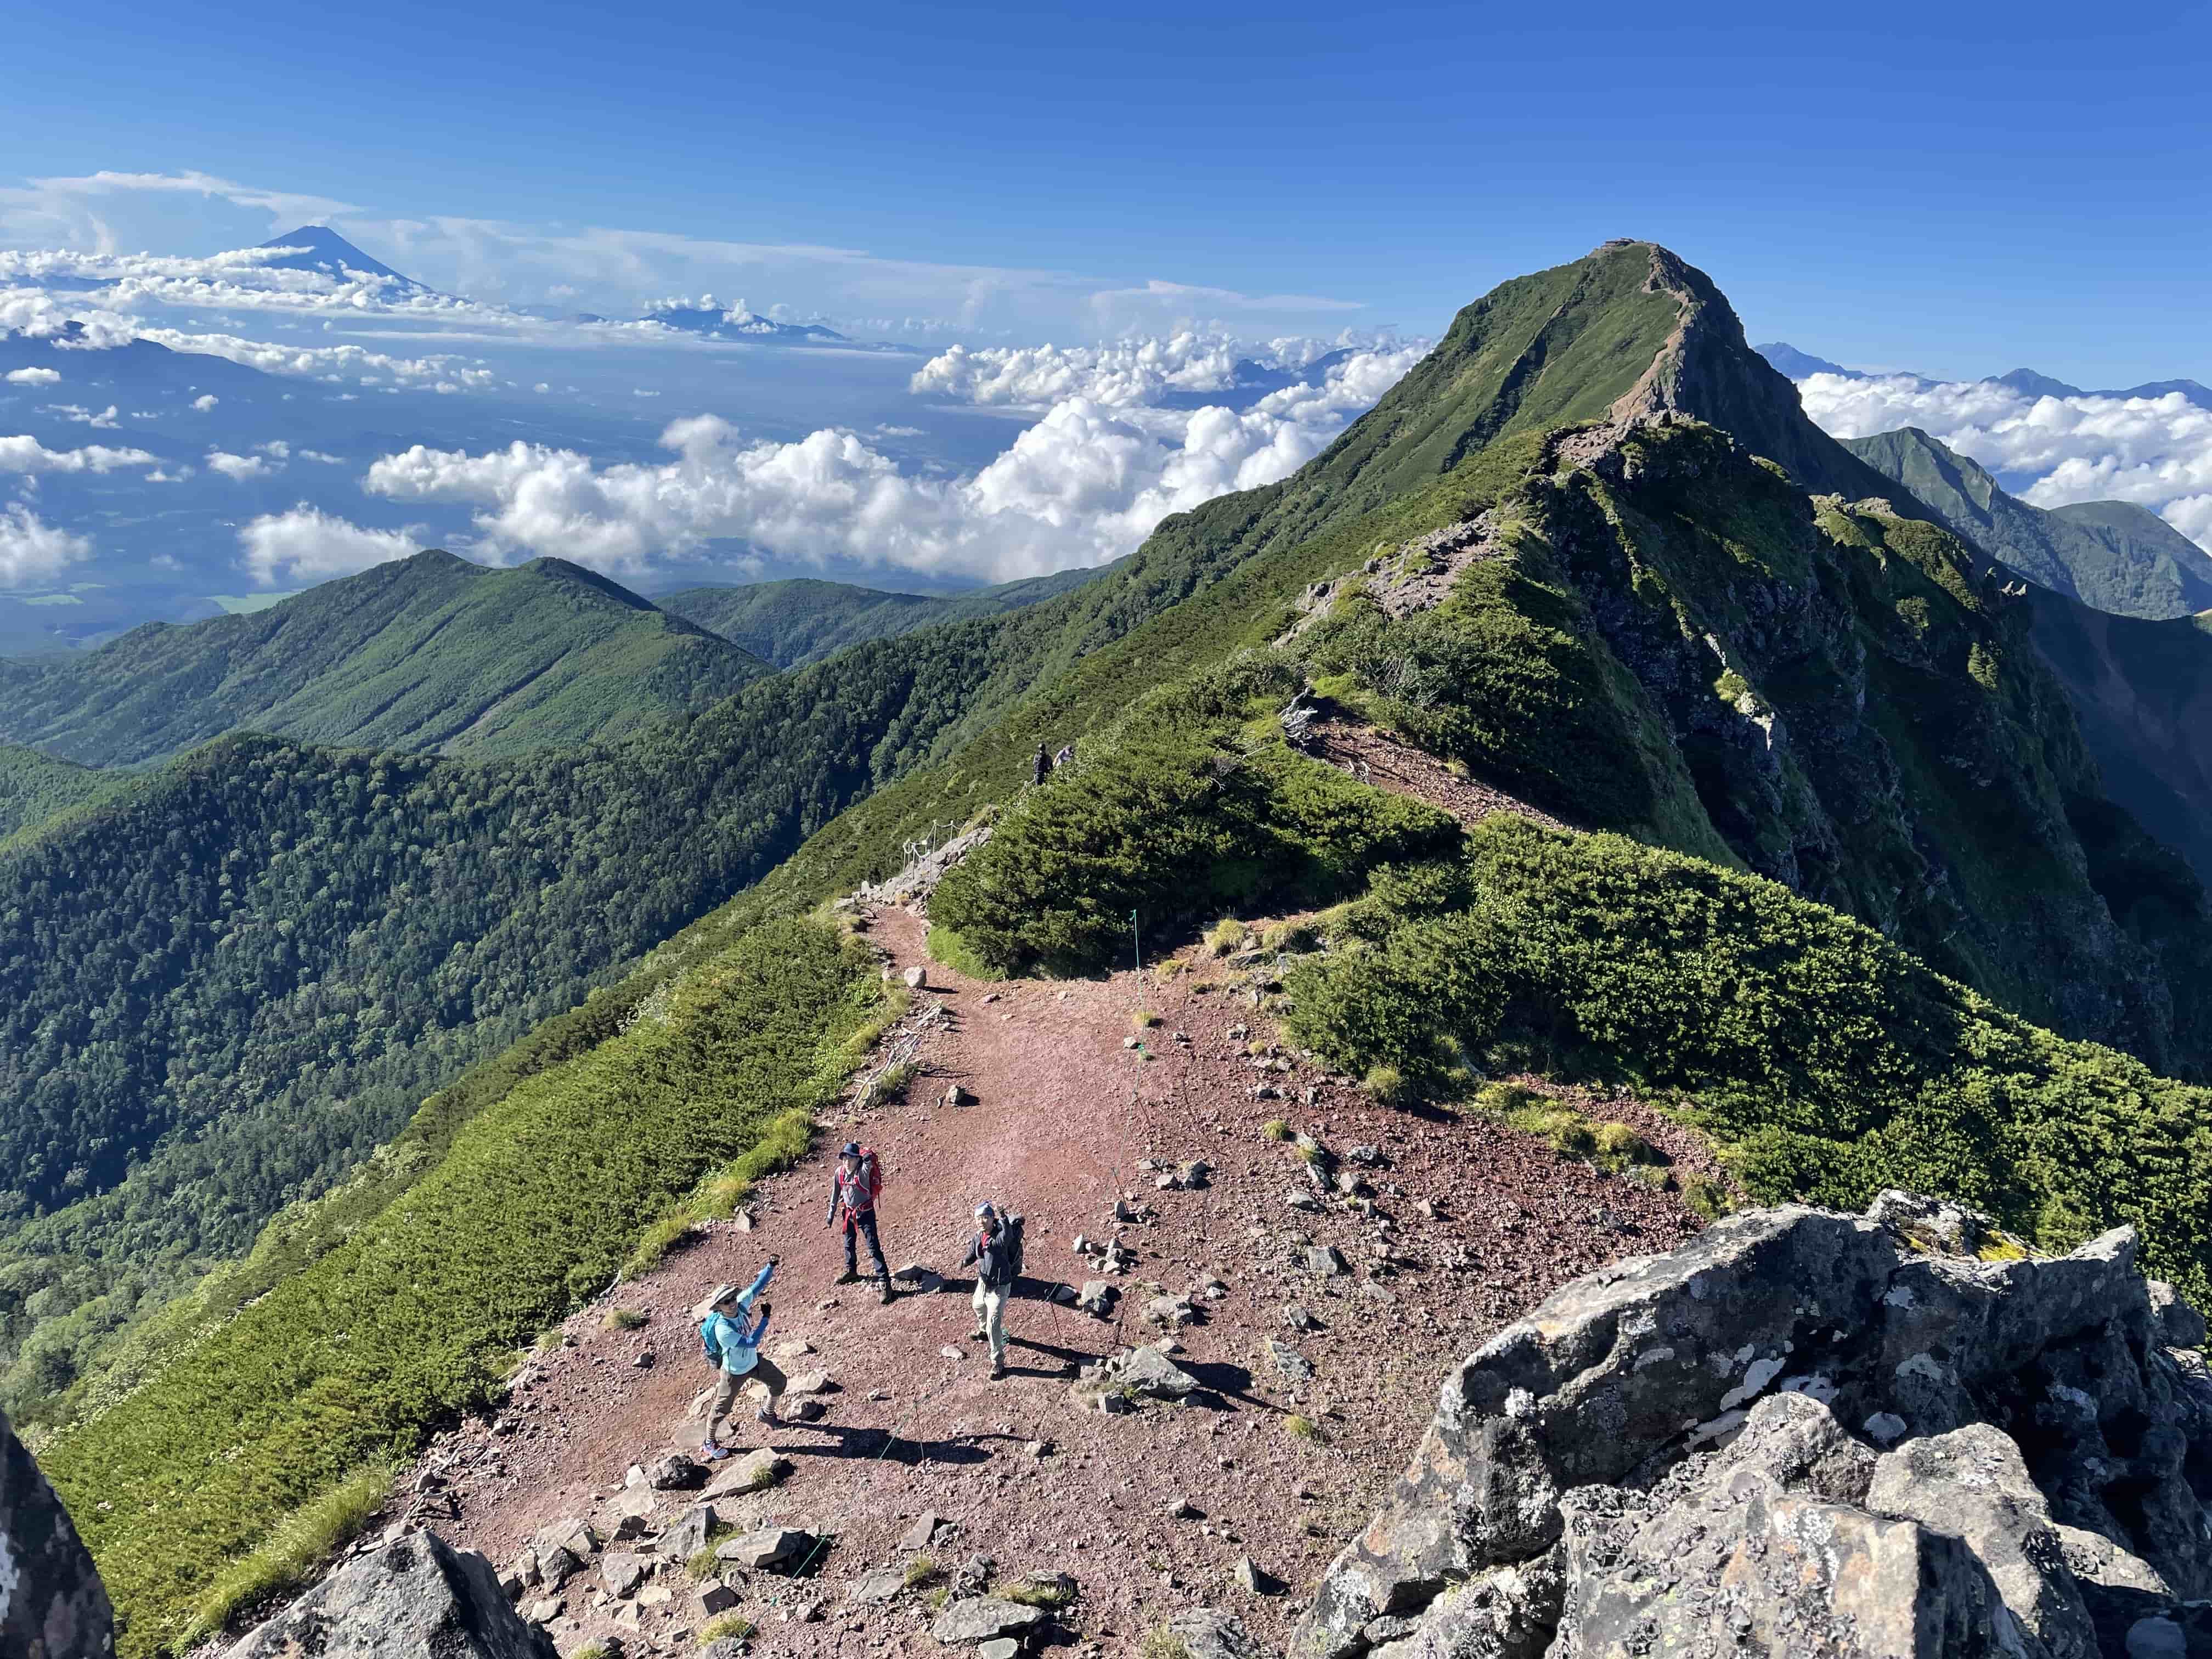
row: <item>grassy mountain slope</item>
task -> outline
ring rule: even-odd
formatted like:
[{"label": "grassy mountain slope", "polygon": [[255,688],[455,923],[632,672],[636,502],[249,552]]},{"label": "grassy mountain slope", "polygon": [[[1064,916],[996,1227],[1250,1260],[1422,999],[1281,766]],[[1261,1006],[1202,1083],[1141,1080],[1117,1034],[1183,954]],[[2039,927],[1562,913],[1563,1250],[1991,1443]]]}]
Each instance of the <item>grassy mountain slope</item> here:
[{"label": "grassy mountain slope", "polygon": [[1844,447],[1909,491],[1949,528],[2030,580],[2108,613],[2155,618],[2181,617],[2212,607],[2212,557],[2152,512],[2118,501],[2085,503],[2049,511],[2011,497],[1983,468],[1918,428],[1908,428],[1845,441]]},{"label": "grassy mountain slope", "polygon": [[0,736],[93,765],[131,764],[175,753],[229,731],[250,728],[315,743],[492,757],[617,737],[672,712],[702,707],[769,671],[761,660],[580,567],[545,558],[514,569],[490,569],[433,550],[319,586],[267,610],[185,625],[149,624],[84,657],[0,665]]},{"label": "grassy mountain slope", "polygon": [[[1778,420],[1772,371],[1727,360],[1732,315],[1649,245],[1623,245],[1506,288],[1463,313],[1439,352],[1305,471],[1165,523],[1126,569],[1037,607],[863,647],[588,757],[477,766],[232,741],[161,775],[180,795],[135,820],[110,810],[0,858],[0,890],[60,909],[64,868],[89,875],[60,930],[0,940],[12,990],[48,1000],[0,1049],[36,1038],[112,1046],[39,1057],[17,1082],[143,1065],[125,1040],[134,973],[167,975],[192,1022],[164,1012],[182,1075],[244,1077],[238,1107],[293,1126],[319,1117],[319,1075],[278,1111],[254,1104],[296,1059],[252,1023],[290,985],[329,1020],[311,1040],[395,1067],[465,1054],[532,988],[557,1006],[654,922],[700,916],[634,974],[428,1102],[396,1148],[320,1203],[293,1211],[130,1358],[139,1386],[46,1445],[48,1470],[74,1504],[107,1503],[91,1534],[143,1652],[180,1645],[218,1571],[368,1455],[406,1448],[443,1415],[496,1392],[496,1355],[599,1283],[623,1245],[711,1164],[665,1161],[699,1066],[640,1054],[635,1042],[681,1043],[738,951],[830,1042],[864,989],[793,919],[991,808],[997,836],[940,890],[933,916],[958,947],[1004,963],[1094,960],[1133,904],[1163,944],[1229,907],[1344,897],[1283,1009],[1331,1059],[1445,1097],[1513,1062],[1680,1089],[1763,1192],[1838,1194],[1893,1176],[1983,1195],[2054,1243],[2127,1215],[2164,1271],[2203,1285],[2212,1097],[2110,1050],[2053,1037],[1913,959],[1902,941],[2079,1022],[2154,1020],[2157,992],[2191,989],[2158,955],[2201,928],[2201,892],[2164,872],[2118,809],[2073,793],[2087,774],[2064,704],[1954,538],[1925,522],[1808,498],[1759,453],[1787,448],[1809,470],[1852,479],[1863,464]],[[1287,750],[1277,712],[1308,688],[1621,839],[1456,830]],[[1079,741],[1077,766],[1027,791],[1026,759],[1037,741]],[[179,924],[97,948],[118,916],[160,904]],[[438,937],[410,933],[481,879],[495,889]],[[1705,365],[1742,442],[1702,424]],[[55,1257],[0,1262],[0,1286],[28,1285]],[[1866,917],[1857,921],[1752,872],[1769,869]],[[50,1139],[84,1101],[41,1093]],[[188,845],[160,831],[184,810],[210,824]],[[65,987],[34,944],[80,963]],[[1401,604],[1424,580],[1444,590],[1430,608]]]},{"label": "grassy mountain slope", "polygon": [[665,596],[657,602],[664,611],[685,618],[782,669],[808,665],[853,644],[896,636],[941,623],[997,615],[1026,607],[1082,586],[1101,574],[1097,568],[1080,568],[944,598],[896,592],[809,579],[689,589]]},{"label": "grassy mountain slope", "polygon": [[121,784],[118,778],[20,746],[0,744],[0,843],[21,830],[36,826],[67,810],[96,800]]}]

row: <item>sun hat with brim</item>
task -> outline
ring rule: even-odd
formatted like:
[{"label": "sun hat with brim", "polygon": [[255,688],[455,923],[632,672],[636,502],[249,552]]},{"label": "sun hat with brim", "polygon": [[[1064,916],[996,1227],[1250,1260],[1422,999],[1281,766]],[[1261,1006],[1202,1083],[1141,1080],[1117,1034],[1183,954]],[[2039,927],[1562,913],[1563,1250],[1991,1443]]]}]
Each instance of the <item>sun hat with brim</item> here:
[{"label": "sun hat with brim", "polygon": [[729,1281],[718,1285],[710,1295],[693,1310],[693,1316],[702,1320],[721,1304],[734,1297],[743,1287]]}]

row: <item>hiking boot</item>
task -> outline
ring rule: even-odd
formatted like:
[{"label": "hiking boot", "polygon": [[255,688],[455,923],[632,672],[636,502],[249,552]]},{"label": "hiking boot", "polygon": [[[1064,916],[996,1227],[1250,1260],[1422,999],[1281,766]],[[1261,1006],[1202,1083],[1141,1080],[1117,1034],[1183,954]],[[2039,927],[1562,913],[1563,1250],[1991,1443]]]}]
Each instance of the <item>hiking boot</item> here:
[{"label": "hiking boot", "polygon": [[731,1456],[732,1451],[710,1440],[701,1444],[698,1454],[706,1462],[717,1462]]},{"label": "hiking boot", "polygon": [[969,1340],[978,1341],[987,1341],[988,1338],[988,1333],[987,1329],[979,1327],[969,1333]]},{"label": "hiking boot", "polygon": [[994,1362],[988,1373],[988,1380],[994,1382],[1003,1380],[1008,1374],[1006,1367],[1003,1362]]},{"label": "hiking boot", "polygon": [[859,1282],[861,1276],[849,1267],[832,1282],[837,1285],[843,1285]]},{"label": "hiking boot", "polygon": [[884,1304],[890,1304],[893,1299],[893,1290],[889,1279],[879,1281],[879,1302]]},{"label": "hiking boot", "polygon": [[769,1405],[759,1407],[756,1413],[757,1420],[765,1425],[778,1428],[786,1426],[786,1420],[782,1419],[775,1406]]}]

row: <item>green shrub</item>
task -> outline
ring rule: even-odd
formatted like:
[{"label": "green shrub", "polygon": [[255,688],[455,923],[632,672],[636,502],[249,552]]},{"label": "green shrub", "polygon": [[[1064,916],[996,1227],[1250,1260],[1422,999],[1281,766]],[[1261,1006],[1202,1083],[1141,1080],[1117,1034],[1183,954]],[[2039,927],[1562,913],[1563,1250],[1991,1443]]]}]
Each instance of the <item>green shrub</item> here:
[{"label": "green shrub", "polygon": [[222,1634],[234,1617],[309,1583],[337,1550],[355,1538],[388,1498],[396,1474],[390,1466],[379,1464],[356,1472],[282,1521],[265,1541],[243,1559],[224,1568],[208,1586],[179,1644],[187,1648]]},{"label": "green shrub", "polygon": [[986,981],[1002,980],[1006,975],[971,948],[956,928],[933,921],[927,933],[926,948],[930,957],[968,978]]},{"label": "green shrub", "polygon": [[1194,1659],[1188,1644],[1168,1626],[1161,1625],[1148,1632],[1140,1644],[1138,1659]]},{"label": "green shrub", "polygon": [[602,1320],[603,1328],[611,1331],[628,1332],[641,1328],[648,1322],[647,1315],[640,1310],[625,1307],[616,1307],[609,1310]]},{"label": "green shrub", "polygon": [[697,1640],[702,1647],[721,1639],[745,1640],[754,1635],[757,1626],[750,1619],[734,1612],[712,1618],[699,1631]]},{"label": "green shrub", "polygon": [[607,1638],[595,1638],[580,1645],[569,1656],[569,1659],[616,1659],[619,1650],[612,1641]]},{"label": "green shrub", "polygon": [[918,1588],[934,1580],[940,1576],[939,1569],[933,1559],[926,1555],[917,1557],[907,1565],[903,1576],[903,1584],[908,1588]]},{"label": "green shrub", "polygon": [[1377,1104],[1395,1109],[1411,1103],[1414,1096],[1402,1073],[1395,1066],[1378,1065],[1369,1069],[1363,1079],[1363,1086]]},{"label": "green shrub", "polygon": [[[2212,1285],[2212,1091],[2158,1077],[2130,1056],[2043,1031],[1930,970],[1870,928],[1762,879],[1608,836],[1563,836],[1500,816],[1473,830],[1457,875],[1431,878],[1427,891],[1464,895],[1457,904],[1370,908],[1377,948],[1365,957],[1308,958],[1289,974],[1288,1032],[1342,1071],[1395,1065],[1419,1085],[1440,1073],[1439,1035],[1480,1055],[1510,1051],[1570,1073],[1607,1074],[1650,1091],[1680,1091],[1687,1119],[1731,1147],[1732,1172],[1753,1195],[1859,1209],[1886,1185],[1940,1193],[1993,1212],[2006,1227],[2045,1249],[2063,1249],[2122,1222],[2142,1231],[2148,1267],[2203,1297]],[[1721,1189],[1684,1180],[1685,1200],[1705,1213]],[[1572,1125],[1529,1120],[1533,1128],[1579,1144]]]},{"label": "green shrub", "polygon": [[1661,1154],[1634,1127],[1618,1121],[1608,1121],[1596,1125],[1592,1136],[1600,1163],[1612,1171],[1626,1167],[1654,1164],[1661,1160]]},{"label": "green shrub", "polygon": [[1725,1186],[1720,1182],[1701,1172],[1692,1171],[1680,1177],[1681,1194],[1685,1206],[1706,1220],[1716,1220],[1729,1213],[1732,1206]]},{"label": "green shrub", "polygon": [[1234,918],[1223,918],[1207,931],[1204,942],[1215,957],[1228,957],[1244,945],[1249,932],[1243,923]]}]

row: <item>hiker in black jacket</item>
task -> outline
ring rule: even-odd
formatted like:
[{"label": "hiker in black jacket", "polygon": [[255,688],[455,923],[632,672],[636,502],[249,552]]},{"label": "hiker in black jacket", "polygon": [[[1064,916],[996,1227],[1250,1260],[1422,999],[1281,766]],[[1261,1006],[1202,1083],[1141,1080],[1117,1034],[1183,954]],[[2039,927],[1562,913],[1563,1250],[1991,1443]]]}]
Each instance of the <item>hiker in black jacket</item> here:
[{"label": "hiker in black jacket", "polygon": [[996,1381],[1006,1376],[1004,1309],[1014,1289],[1020,1269],[1019,1218],[1003,1218],[992,1203],[984,1202],[974,1211],[979,1230],[970,1242],[963,1265],[977,1268],[973,1302],[978,1324],[973,1337],[988,1341],[992,1363],[990,1379]]}]

